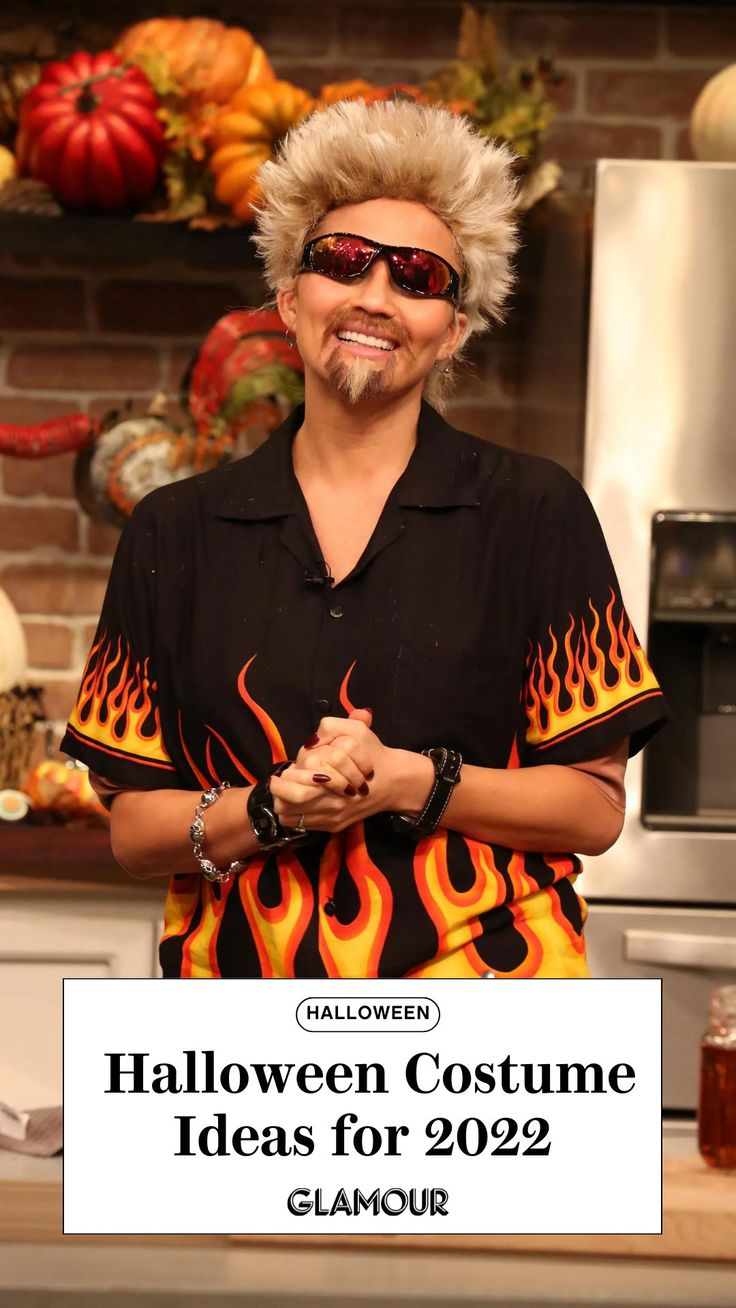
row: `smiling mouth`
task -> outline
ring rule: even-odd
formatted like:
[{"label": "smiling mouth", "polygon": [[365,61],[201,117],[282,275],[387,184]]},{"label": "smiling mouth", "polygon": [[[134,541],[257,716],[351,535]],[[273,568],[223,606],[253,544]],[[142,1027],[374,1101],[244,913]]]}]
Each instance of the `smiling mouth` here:
[{"label": "smiling mouth", "polygon": [[335,333],[335,337],[342,346],[352,353],[365,355],[369,357],[377,357],[395,352],[398,347],[398,342],[389,339],[354,331],[344,330]]}]

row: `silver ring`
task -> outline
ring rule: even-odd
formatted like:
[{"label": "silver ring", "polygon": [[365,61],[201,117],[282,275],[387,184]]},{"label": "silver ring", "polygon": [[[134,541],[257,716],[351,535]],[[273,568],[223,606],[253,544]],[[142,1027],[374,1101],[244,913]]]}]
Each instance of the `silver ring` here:
[{"label": "silver ring", "polygon": [[306,831],[305,830],[304,822],[305,820],[305,814],[303,813],[300,817],[297,825],[295,830],[302,832]]}]

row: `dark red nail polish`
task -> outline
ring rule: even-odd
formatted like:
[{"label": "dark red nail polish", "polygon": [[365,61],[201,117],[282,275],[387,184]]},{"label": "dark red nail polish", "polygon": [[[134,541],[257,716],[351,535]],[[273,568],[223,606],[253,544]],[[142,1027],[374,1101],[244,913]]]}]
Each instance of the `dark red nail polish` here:
[{"label": "dark red nail polish", "polygon": [[313,774],[313,781],[319,783],[325,783],[330,781],[330,776],[326,774]]},{"label": "dark red nail polish", "polygon": [[312,747],[318,745],[320,740],[318,733],[313,733],[304,743],[304,748]]},{"label": "dark red nail polish", "polygon": [[345,789],[344,793],[347,795],[352,797],[356,795],[356,789],[350,784],[348,784]]},{"label": "dark red nail polish", "polygon": [[372,768],[366,775],[367,780],[372,780],[375,774],[374,770]]},{"label": "dark red nail polish", "polygon": [[363,782],[358,789],[358,793],[365,796],[369,794],[369,787],[367,783]]}]

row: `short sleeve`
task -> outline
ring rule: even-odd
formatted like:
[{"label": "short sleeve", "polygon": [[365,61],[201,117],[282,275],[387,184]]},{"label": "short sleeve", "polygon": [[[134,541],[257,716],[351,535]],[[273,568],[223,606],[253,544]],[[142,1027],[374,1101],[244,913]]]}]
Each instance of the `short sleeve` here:
[{"label": "short sleeve", "polygon": [[540,499],[533,528],[526,603],[527,638],[523,688],[526,763],[575,763],[603,752],[621,738],[629,735],[629,758],[638,752],[672,715],[624,606],[613,564],[595,511],[582,485],[561,467],[550,464],[549,484]]},{"label": "short sleeve", "polygon": [[139,506],[124,529],[115,554],[97,630],[85,666],[77,699],[60,748],[115,784],[148,789],[179,787],[181,783],[166,744],[166,729],[162,722],[155,634],[155,595],[156,573],[155,524],[143,506]]}]

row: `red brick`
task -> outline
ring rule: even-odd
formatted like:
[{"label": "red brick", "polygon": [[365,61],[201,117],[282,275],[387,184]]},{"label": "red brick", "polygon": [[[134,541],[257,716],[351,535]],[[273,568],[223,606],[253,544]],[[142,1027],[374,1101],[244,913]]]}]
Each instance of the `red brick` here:
[{"label": "red brick", "polygon": [[279,60],[279,76],[317,96],[323,85],[353,81],[359,78],[379,86],[386,86],[398,83],[418,85],[437,71],[438,58],[423,60],[392,59],[390,50],[385,50],[382,58],[363,59],[357,69],[354,53],[328,62],[292,61]]},{"label": "red brick", "polygon": [[576,100],[577,75],[570,70],[559,67],[557,71],[563,78],[559,85],[553,85],[550,81],[546,88],[546,96],[555,106],[560,113],[567,113],[573,110]]},{"label": "red brick", "polygon": [[558,160],[561,164],[574,163],[591,163],[600,158],[660,158],[662,150],[662,136],[659,129],[649,124],[604,124],[589,120],[559,120],[553,123],[545,137],[544,152],[546,157]]},{"label": "red brick", "polygon": [[198,352],[198,346],[173,346],[165,372],[165,386],[178,395],[183,378],[191,362]]},{"label": "red brick", "polygon": [[39,668],[68,669],[72,661],[73,641],[73,632],[69,627],[58,623],[38,622],[26,619],[23,624],[28,646],[29,666]]},{"label": "red brick", "polygon": [[291,50],[286,56],[278,60],[278,77],[300,87],[316,96],[323,85],[354,80],[359,76],[365,80],[371,80],[361,67],[359,75],[356,71],[353,58],[337,58],[326,62],[322,59],[304,59],[298,56]]},{"label": "red brick", "polygon": [[107,331],[169,336],[202,334],[208,331],[219,317],[241,305],[241,291],[236,287],[227,283],[167,282],[117,280],[104,283],[96,293],[97,318],[101,329]]},{"label": "red brick", "polygon": [[[89,410],[91,415],[105,420],[105,429],[107,430],[111,422],[113,426],[123,422],[146,417],[154,392],[149,395],[135,398],[130,405],[118,406],[109,398],[102,397],[90,399]],[[177,388],[172,388],[166,391],[169,398],[165,418],[161,420],[162,426],[176,430],[189,430],[190,424],[189,419],[179,404]]]},{"label": "red brick", "polygon": [[47,718],[52,721],[56,720],[67,721],[76,702],[80,683],[80,679],[49,677],[44,678],[42,704]]},{"label": "red brick", "polygon": [[40,399],[23,394],[17,395],[0,394],[0,423],[25,425],[38,423],[57,418],[64,412],[70,413],[74,411],[73,401],[53,399]]},{"label": "red brick", "polygon": [[22,459],[5,456],[2,462],[3,487],[6,494],[23,497],[41,494],[68,500],[74,498],[73,472],[76,455],[72,452],[43,459]]},{"label": "red brick", "polygon": [[105,421],[105,430],[111,424],[115,425],[126,420],[145,417],[153,396],[153,391],[147,394],[129,398],[107,395],[90,398],[88,406],[88,410],[91,416]]},{"label": "red brick", "polygon": [[690,137],[690,131],[689,126],[678,129],[676,134],[674,150],[674,158],[689,161],[693,161],[695,157],[692,148]]},{"label": "red brick", "polygon": [[81,632],[81,646],[85,660],[92,646],[97,630],[97,621],[83,624]]},{"label": "red brick", "polygon": [[53,278],[38,280],[30,278],[0,277],[0,327],[15,330],[79,330],[85,328],[84,286],[80,280]]},{"label": "red brick", "polygon": [[541,55],[554,58],[566,57],[651,58],[656,52],[658,37],[658,13],[653,9],[634,13],[628,6],[623,12],[615,7],[600,5],[593,6],[548,4],[543,7],[523,8],[510,7],[507,12],[505,26],[505,45],[513,56],[526,58]]},{"label": "red brick", "polygon": [[0,572],[0,585],[7,593],[17,610],[23,614],[78,616],[97,616],[101,610],[108,573],[106,568],[98,569],[86,565],[74,567],[62,564],[32,564],[28,565],[9,565]]},{"label": "red brick", "polygon": [[[34,494],[39,491],[68,498],[72,495],[70,476],[66,471],[61,474],[62,485],[60,490],[58,470],[62,467],[57,456],[47,459],[23,459],[9,455],[0,456],[0,483],[7,494]],[[0,397],[0,423],[27,426],[57,418],[65,409],[70,413],[73,409],[73,400],[66,403],[55,400],[41,400],[24,396],[5,396]],[[68,467],[72,467],[73,455],[67,458]],[[19,491],[18,486],[29,487]]]},{"label": "red brick", "polygon": [[433,4],[430,9],[407,4],[378,5],[374,3],[351,3],[341,8],[338,17],[338,39],[343,53],[360,59],[360,72],[352,75],[363,75],[363,63],[373,56],[385,57],[389,51],[392,57],[415,61],[426,57],[444,62],[453,56],[456,47],[459,27],[459,7],[454,4]]},{"label": "red brick", "polygon": [[68,551],[76,551],[78,547],[78,516],[75,509],[56,506],[17,505],[4,503],[0,507],[0,550],[17,551],[49,546]]},{"label": "red brick", "polygon": [[122,398],[128,390],[141,390],[156,387],[159,375],[159,364],[157,355],[153,349],[136,346],[97,346],[77,344],[68,346],[38,345],[18,348],[12,353],[8,364],[7,377],[9,384],[20,387],[77,391],[109,391]]},{"label": "red brick", "polygon": [[646,70],[597,69],[588,71],[586,79],[586,106],[591,113],[618,114],[634,118],[672,116],[684,118],[688,116],[701,89],[715,71],[713,67],[698,69],[666,69],[654,67]]},{"label": "red brick", "polygon": [[730,8],[720,12],[710,9],[700,12],[690,10],[665,12],[665,30],[668,47],[674,54],[690,57],[712,56],[722,64],[728,60],[736,58],[736,13],[731,5]]},{"label": "red brick", "polygon": [[91,416],[103,421],[104,429],[108,430],[113,426],[129,419],[139,419],[145,417],[155,392],[153,388],[149,393],[130,398],[108,395],[94,396],[89,400],[88,409]]},{"label": "red brick", "polygon": [[[271,58],[283,54],[287,55],[316,53],[321,54],[330,40],[334,26],[332,6],[323,4],[311,14],[304,7],[303,0],[280,0],[277,5],[271,0],[261,4],[249,4],[246,26],[259,43],[263,45]],[[238,6],[238,16],[231,15],[229,22],[244,22],[242,8]],[[277,75],[281,77],[282,60],[277,59]]]},{"label": "red brick", "polygon": [[87,552],[94,555],[110,557],[114,554],[120,535],[120,529],[108,524],[92,520],[88,520],[86,528],[87,536]]}]

